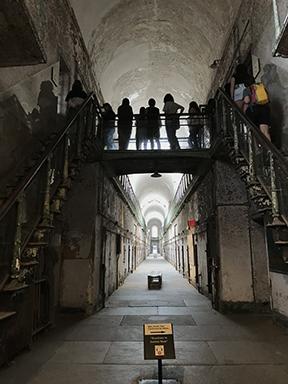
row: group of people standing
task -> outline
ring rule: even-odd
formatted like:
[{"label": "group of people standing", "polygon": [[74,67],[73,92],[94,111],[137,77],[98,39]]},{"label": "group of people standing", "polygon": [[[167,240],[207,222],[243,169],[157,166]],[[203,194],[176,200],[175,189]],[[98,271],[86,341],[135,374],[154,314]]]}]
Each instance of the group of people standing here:
[{"label": "group of people standing", "polygon": [[[267,139],[271,141],[269,129],[271,124],[269,98],[267,91],[262,83],[256,85],[254,77],[249,74],[244,64],[238,64],[230,82],[228,92],[235,103],[260,130],[265,135]],[[160,136],[161,121],[159,108],[156,107],[156,101],[151,97],[148,102],[148,106],[140,108],[139,114],[135,115],[136,125],[136,146],[137,150],[143,149],[146,150],[149,142],[151,149],[161,149]],[[184,110],[183,106],[175,102],[172,95],[169,93],[164,96],[163,112],[165,116],[165,125],[168,141],[171,149],[177,151],[180,147],[176,132],[180,127],[180,115]],[[128,98],[124,98],[117,111],[118,117],[117,127],[118,133],[119,150],[127,150],[129,145],[132,132],[134,114]],[[201,129],[203,126],[203,117],[200,109],[197,103],[193,101],[189,104],[187,123],[189,130],[188,146],[191,148],[197,149],[201,147]],[[114,150],[116,147],[113,139],[116,127],[116,115],[109,103],[104,103],[102,110],[102,129],[104,142],[104,146],[109,150]],[[72,89],[68,94],[66,100],[69,108],[76,109],[83,103],[87,96],[80,81],[76,80],[73,85]],[[207,108],[210,118],[214,113],[209,106],[209,102]],[[212,98],[210,101],[215,102]]]},{"label": "group of people standing", "polygon": [[[157,108],[155,99],[150,98],[147,107],[141,107],[138,114],[135,116],[136,124],[136,146],[137,150],[143,149],[146,150],[149,142],[151,149],[161,149],[160,138],[160,129],[162,125],[159,108]],[[173,97],[170,93],[165,95],[164,100],[163,112],[165,116],[165,125],[168,141],[171,149],[176,150],[181,149],[177,137],[176,132],[180,127],[180,115],[184,110],[183,106],[175,102]],[[128,98],[124,98],[117,111],[118,119],[117,123],[119,150],[127,150],[128,148],[132,132],[134,114]],[[109,150],[117,149],[114,142],[114,135],[116,127],[116,115],[112,107],[109,103],[104,103],[102,107],[102,127],[104,146]],[[200,148],[200,140],[199,133],[203,123],[200,109],[195,101],[192,101],[189,106],[187,123],[189,128],[189,133],[188,144],[190,148]],[[76,80],[66,98],[68,110],[77,110],[87,97],[80,81]]]},{"label": "group of people standing", "polygon": [[[146,150],[149,142],[151,149],[161,149],[160,138],[160,129],[162,125],[161,121],[159,108],[157,108],[155,99],[151,98],[148,102],[148,106],[140,108],[139,113],[136,117],[136,146],[137,150],[143,149]],[[176,132],[180,127],[180,121],[179,116],[184,110],[183,106],[175,102],[173,97],[170,93],[165,95],[163,111],[165,116],[165,126],[168,140],[171,150],[178,150],[180,147],[177,137]],[[118,130],[119,150],[127,150],[132,132],[133,118],[133,111],[128,98],[124,98],[118,109],[118,122],[117,126]],[[203,124],[199,116],[201,113],[200,109],[195,101],[190,102],[188,124],[190,133],[188,143],[190,148],[195,148],[200,146],[199,133],[200,128]],[[116,115],[113,110],[110,104],[106,103],[103,106],[103,125],[104,143],[108,150],[116,149],[113,139],[115,128]],[[199,115],[197,118],[192,115]]]}]

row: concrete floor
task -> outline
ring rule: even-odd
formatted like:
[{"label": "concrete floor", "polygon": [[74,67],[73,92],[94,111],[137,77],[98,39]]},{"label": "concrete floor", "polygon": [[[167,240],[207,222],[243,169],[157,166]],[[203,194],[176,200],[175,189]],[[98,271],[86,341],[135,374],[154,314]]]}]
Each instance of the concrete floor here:
[{"label": "concrete floor", "polygon": [[[172,266],[162,259],[149,258],[126,280],[125,284],[112,295],[107,302],[107,307],[100,312],[88,318],[68,321],[63,317],[63,326],[45,333],[34,345],[32,351],[22,354],[11,365],[0,372],[0,384],[112,384],[136,383],[139,379],[156,378],[157,372],[157,362],[143,360],[143,343],[142,324],[158,321],[174,323],[176,360],[164,360],[164,378],[175,378],[186,384],[238,384],[242,383],[265,384],[288,384],[288,335],[287,330],[274,325],[268,315],[241,315],[223,316],[212,309],[209,301],[195,290]],[[146,274],[154,270],[161,271],[163,275],[163,288],[159,291],[148,291]]]}]

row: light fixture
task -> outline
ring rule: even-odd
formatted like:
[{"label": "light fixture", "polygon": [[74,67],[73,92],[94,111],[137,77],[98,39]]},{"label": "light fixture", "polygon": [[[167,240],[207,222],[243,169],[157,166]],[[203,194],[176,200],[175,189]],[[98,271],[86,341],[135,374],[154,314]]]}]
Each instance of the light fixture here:
[{"label": "light fixture", "polygon": [[214,69],[218,68],[220,63],[220,59],[215,59],[211,65],[209,67],[212,69]]},{"label": "light fixture", "polygon": [[153,178],[159,178],[163,176],[159,173],[157,172],[155,172],[150,176]]}]

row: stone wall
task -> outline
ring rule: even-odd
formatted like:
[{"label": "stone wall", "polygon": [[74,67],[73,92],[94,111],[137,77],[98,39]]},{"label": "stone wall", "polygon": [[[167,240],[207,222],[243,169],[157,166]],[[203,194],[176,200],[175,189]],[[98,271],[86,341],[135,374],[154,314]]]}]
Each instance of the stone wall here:
[{"label": "stone wall", "polygon": [[[253,310],[269,302],[269,284],[267,258],[265,247],[264,228],[251,220],[249,209],[249,203],[245,186],[231,164],[221,161],[216,161],[213,167],[183,207],[180,213],[166,231],[164,239],[165,257],[204,294],[213,296],[213,304],[223,310]],[[184,243],[185,252],[184,256],[185,266],[182,265],[182,258],[177,257],[176,249]],[[196,228],[187,229],[187,221],[193,217],[197,222]]]},{"label": "stone wall", "polygon": [[104,176],[102,168],[95,163],[84,167],[79,178],[74,183],[64,210],[63,219],[62,250],[62,267],[59,305],[63,308],[79,308],[90,312],[102,306],[105,298],[112,294],[125,279],[129,273],[133,272],[146,255],[145,233],[142,229],[125,202],[115,188],[114,184]]},{"label": "stone wall", "polygon": [[[28,162],[34,152],[41,150],[43,143],[51,133],[59,130],[65,123],[65,111],[66,107],[65,98],[74,79],[80,78],[87,91],[95,91],[99,98],[102,98],[100,89],[91,69],[90,60],[72,9],[68,1],[52,0],[48,1],[32,0],[22,0],[27,8],[27,17],[32,24],[47,58],[45,63],[23,66],[0,68],[0,187],[5,186],[16,173],[21,171],[24,159]],[[44,104],[50,106],[49,113],[44,113]],[[42,104],[40,100],[40,93],[42,98]]]}]

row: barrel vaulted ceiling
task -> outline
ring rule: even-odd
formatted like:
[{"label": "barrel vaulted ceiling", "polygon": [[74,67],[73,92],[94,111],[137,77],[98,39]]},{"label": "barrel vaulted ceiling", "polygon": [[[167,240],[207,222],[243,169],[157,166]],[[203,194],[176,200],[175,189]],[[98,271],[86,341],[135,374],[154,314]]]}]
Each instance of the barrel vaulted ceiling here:
[{"label": "barrel vaulted ceiling", "polygon": [[213,71],[209,66],[215,59],[219,58],[230,30],[241,0],[70,0],[73,7],[89,51],[91,56],[94,69],[106,101],[111,102],[113,106],[117,107],[123,97],[129,97],[136,113],[141,105],[146,105],[148,97],[155,97],[158,103],[162,108],[163,95],[168,92],[172,93],[177,101],[187,107],[188,103],[193,99],[201,103],[205,101],[213,75]]},{"label": "barrel vaulted ceiling", "polygon": [[[106,102],[110,102],[115,110],[124,96],[129,98],[135,113],[138,112],[139,107],[147,105],[147,101],[151,96],[156,99],[158,106],[162,109],[164,95],[169,92],[173,94],[176,101],[187,107],[191,99],[201,103],[205,102],[214,73],[210,66],[212,62],[220,57],[229,34],[241,0],[70,0],[73,7],[92,61],[93,68]],[[182,175],[165,175],[160,179],[153,179],[148,175],[135,175],[130,177],[135,193],[138,198],[148,226],[156,224],[162,226],[181,176]]]}]

